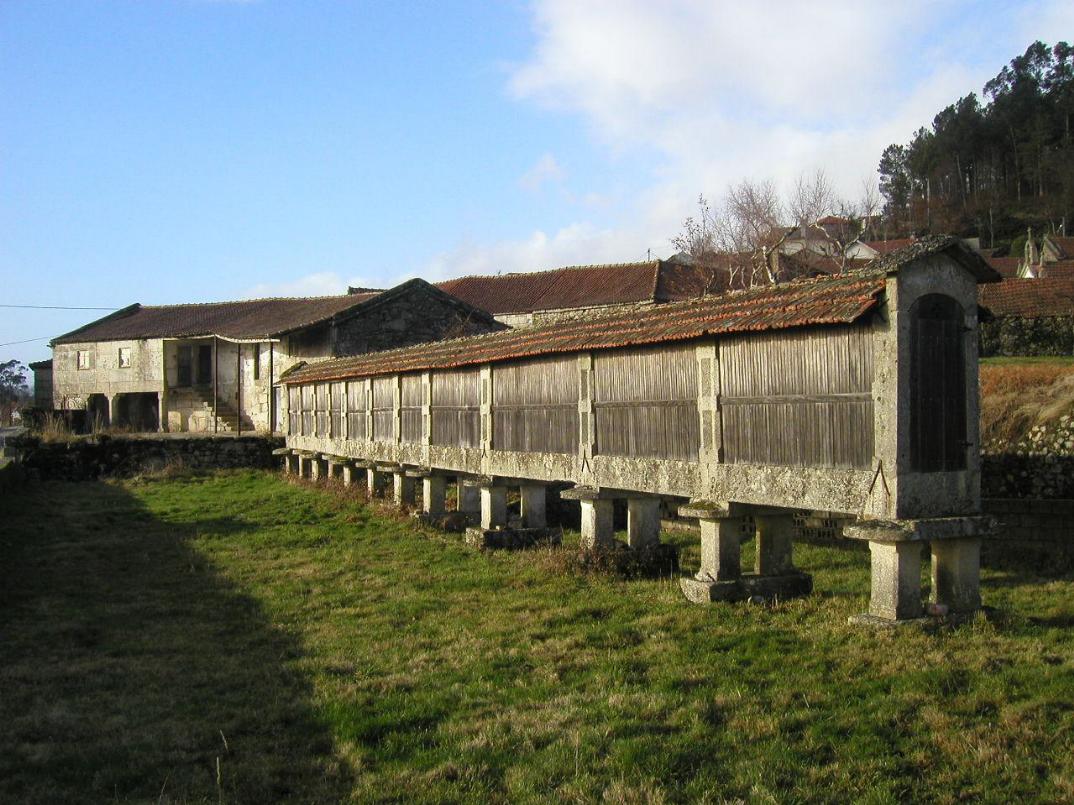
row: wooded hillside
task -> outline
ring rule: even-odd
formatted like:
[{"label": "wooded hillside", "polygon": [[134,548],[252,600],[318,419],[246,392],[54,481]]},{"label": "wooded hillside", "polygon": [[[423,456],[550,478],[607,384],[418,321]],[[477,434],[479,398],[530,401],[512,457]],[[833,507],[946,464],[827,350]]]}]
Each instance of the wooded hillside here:
[{"label": "wooded hillside", "polygon": [[1065,41],[1051,47],[1038,40],[983,86],[984,103],[973,92],[937,113],[930,128],[921,127],[906,145],[892,144],[884,150],[878,167],[888,237],[925,232],[949,232],[968,237],[979,236],[983,246],[994,246],[1024,234],[1028,225],[1039,231],[1057,232],[1064,223],[1068,234],[1074,217],[1074,145],[1070,122],[1074,109],[1074,49]]}]

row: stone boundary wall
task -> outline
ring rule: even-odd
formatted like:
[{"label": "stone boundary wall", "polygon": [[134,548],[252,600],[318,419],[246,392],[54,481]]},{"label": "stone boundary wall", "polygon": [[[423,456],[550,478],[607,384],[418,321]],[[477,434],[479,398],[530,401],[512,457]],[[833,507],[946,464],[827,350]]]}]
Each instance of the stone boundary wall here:
[{"label": "stone boundary wall", "polygon": [[284,438],[254,435],[238,437],[232,436],[185,434],[156,435],[92,436],[75,438],[64,442],[44,442],[33,436],[20,437],[16,444],[22,455],[22,467],[28,476],[46,480],[82,481],[108,477],[125,477],[147,472],[158,472],[169,468],[199,470],[231,468],[274,468],[280,462],[272,456],[272,450],[283,446]]},{"label": "stone boundary wall", "polygon": [[985,549],[997,549],[1007,554],[1017,554],[1018,558],[1030,563],[1048,564],[1058,571],[1074,565],[1074,499],[1051,500],[1008,498],[985,498],[982,502],[984,512],[995,516],[1001,525],[996,534],[986,542]]},{"label": "stone boundary wall", "polygon": [[981,357],[1002,356],[1058,356],[1074,354],[1074,316],[1061,316],[1032,318],[1019,316],[1004,316],[981,322],[979,326]]}]

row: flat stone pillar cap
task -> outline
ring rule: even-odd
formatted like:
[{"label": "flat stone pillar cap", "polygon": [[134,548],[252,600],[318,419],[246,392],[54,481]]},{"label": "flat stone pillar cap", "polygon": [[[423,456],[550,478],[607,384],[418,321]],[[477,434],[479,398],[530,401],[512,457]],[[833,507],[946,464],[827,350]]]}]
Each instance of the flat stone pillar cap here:
[{"label": "flat stone pillar cap", "polygon": [[515,479],[502,476],[474,475],[465,477],[464,483],[468,485],[484,487],[491,487],[510,486],[515,485]]},{"label": "flat stone pillar cap", "polygon": [[309,459],[314,459],[319,457],[318,453],[314,451],[304,450],[298,450],[297,454],[301,457]]},{"label": "flat stone pillar cap", "polygon": [[377,471],[386,472],[399,472],[403,471],[402,465],[396,463],[386,462],[376,462],[375,467]]},{"label": "flat stone pillar cap", "polygon": [[928,541],[946,539],[978,538],[990,535],[997,527],[996,519],[990,515],[966,515],[940,518],[893,520],[867,520],[844,526],[843,533],[846,538],[881,542]]},{"label": "flat stone pillar cap", "polygon": [[725,503],[697,500],[679,507],[678,512],[679,516],[687,518],[696,518],[704,520],[713,520],[726,519],[731,517],[729,505]]},{"label": "flat stone pillar cap", "polygon": [[291,455],[293,451],[292,448],[286,447],[283,447],[272,450],[272,456],[284,456]]},{"label": "flat stone pillar cap", "polygon": [[352,459],[353,465],[358,469],[373,469],[375,466],[374,462],[362,459]]},{"label": "flat stone pillar cap", "polygon": [[437,474],[435,471],[429,468],[407,468],[405,471],[405,475],[410,478],[418,478],[423,479]]},{"label": "flat stone pillar cap", "polygon": [[322,457],[331,464],[340,465],[344,465],[350,463],[351,459],[347,457],[330,454],[322,454]]}]

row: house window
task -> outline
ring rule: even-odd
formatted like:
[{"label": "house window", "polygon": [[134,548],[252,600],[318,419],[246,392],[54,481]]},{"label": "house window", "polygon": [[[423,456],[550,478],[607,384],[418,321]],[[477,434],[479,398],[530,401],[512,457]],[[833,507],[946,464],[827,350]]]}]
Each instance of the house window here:
[{"label": "house window", "polygon": [[120,347],[118,351],[118,364],[119,368],[131,368],[131,352],[130,348]]},{"label": "house window", "polygon": [[90,369],[90,354],[88,350],[79,350],[77,353],[77,369],[82,370]]},{"label": "house window", "polygon": [[252,368],[253,372],[253,379],[257,381],[260,377],[260,344],[253,344],[253,364]]}]

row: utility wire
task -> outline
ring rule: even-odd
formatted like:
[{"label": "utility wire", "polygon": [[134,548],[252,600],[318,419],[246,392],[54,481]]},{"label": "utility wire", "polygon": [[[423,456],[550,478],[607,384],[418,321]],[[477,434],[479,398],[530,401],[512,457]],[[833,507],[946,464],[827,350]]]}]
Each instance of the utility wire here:
[{"label": "utility wire", "polygon": [[0,347],[4,347],[21,344],[29,343],[37,341],[44,340],[51,338],[51,336],[42,337],[0,344]]},{"label": "utility wire", "polygon": [[106,311],[118,310],[118,308],[104,307],[89,307],[67,306],[37,305],[0,304],[0,308],[35,309],[66,310],[83,310]]}]

